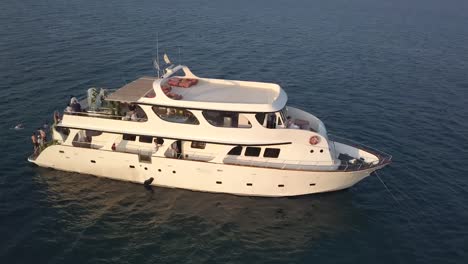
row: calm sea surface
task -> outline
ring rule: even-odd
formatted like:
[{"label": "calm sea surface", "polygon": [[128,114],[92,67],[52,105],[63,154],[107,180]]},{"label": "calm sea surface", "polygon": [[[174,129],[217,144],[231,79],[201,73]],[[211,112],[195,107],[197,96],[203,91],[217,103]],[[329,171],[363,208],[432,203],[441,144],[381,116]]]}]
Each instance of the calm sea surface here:
[{"label": "calm sea surface", "polygon": [[[468,1],[464,0],[283,0],[218,1],[94,0],[1,0],[0,5],[0,147],[2,154],[0,161],[0,263],[454,263],[468,263]],[[31,151],[30,132],[51,119],[53,111],[63,109],[70,95],[82,95],[91,86],[116,88],[142,75],[153,74],[151,59],[156,55],[156,34],[160,38],[160,50],[169,54],[173,60],[190,66],[195,74],[208,77],[278,82],[289,94],[289,104],[312,112],[324,121],[330,133],[351,138],[393,154],[395,162],[380,173],[396,200],[386,190],[377,177],[370,177],[348,190],[335,193],[276,199],[242,197],[159,188],[150,193],[140,185],[33,167],[25,161]],[[17,131],[11,128],[23,122],[26,129]]]}]

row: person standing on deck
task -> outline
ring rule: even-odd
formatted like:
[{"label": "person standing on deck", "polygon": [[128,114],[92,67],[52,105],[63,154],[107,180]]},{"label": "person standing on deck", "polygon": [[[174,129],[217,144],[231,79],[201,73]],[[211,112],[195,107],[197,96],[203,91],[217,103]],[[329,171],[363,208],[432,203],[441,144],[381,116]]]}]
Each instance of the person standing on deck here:
[{"label": "person standing on deck", "polygon": [[38,138],[39,136],[40,140],[39,142],[41,146],[44,146],[47,140],[47,136],[45,132],[42,128],[38,128],[38,134],[39,132]]},{"label": "person standing on deck", "polygon": [[31,137],[32,142],[34,150],[34,154],[36,154],[39,148],[39,144],[35,133],[33,133]]}]

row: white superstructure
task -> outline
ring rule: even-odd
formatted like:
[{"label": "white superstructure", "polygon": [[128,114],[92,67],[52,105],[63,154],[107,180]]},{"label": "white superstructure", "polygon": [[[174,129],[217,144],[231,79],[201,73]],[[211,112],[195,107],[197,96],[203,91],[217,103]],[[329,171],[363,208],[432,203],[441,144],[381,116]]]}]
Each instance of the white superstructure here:
[{"label": "white superstructure", "polygon": [[299,109],[287,105],[287,95],[278,84],[203,78],[195,76],[186,66],[170,67],[162,78],[142,77],[108,95],[103,91],[98,95],[96,90],[90,89],[87,106],[83,101],[81,112],[66,112],[53,128],[53,141],[30,157],[29,161],[41,166],[151,185],[181,188],[200,191],[229,193],[241,195],[264,196],[291,196],[338,190],[350,187],[374,171],[383,167],[391,162],[391,156],[358,144],[330,138],[322,122],[313,115]]}]

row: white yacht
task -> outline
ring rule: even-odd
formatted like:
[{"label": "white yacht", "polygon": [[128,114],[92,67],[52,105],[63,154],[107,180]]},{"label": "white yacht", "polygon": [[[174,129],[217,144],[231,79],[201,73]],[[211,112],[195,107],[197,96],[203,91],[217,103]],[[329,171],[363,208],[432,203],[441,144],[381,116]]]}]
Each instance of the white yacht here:
[{"label": "white yacht", "polygon": [[142,77],[112,92],[89,89],[87,99],[81,101],[81,110],[75,111],[67,110],[52,128],[52,140],[29,157],[29,161],[39,166],[149,185],[187,189],[197,191],[227,193],[239,195],[272,197],[293,196],[340,190],[350,187],[391,162],[391,156],[366,146],[328,135],[325,125],[315,116],[297,108],[287,105],[287,94],[278,84],[269,83],[203,78],[194,75],[186,65],[170,66],[162,77]]}]

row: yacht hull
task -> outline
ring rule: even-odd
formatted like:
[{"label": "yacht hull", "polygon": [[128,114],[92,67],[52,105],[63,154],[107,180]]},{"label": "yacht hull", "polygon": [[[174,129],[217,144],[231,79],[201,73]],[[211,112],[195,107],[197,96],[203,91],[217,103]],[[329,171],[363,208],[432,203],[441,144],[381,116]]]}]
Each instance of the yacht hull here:
[{"label": "yacht hull", "polygon": [[75,147],[60,145],[53,145],[48,147],[35,159],[28,159],[39,166],[61,170],[75,172],[143,184],[147,179],[154,178],[150,185],[208,192],[227,193],[236,195],[274,197],[295,196],[341,190],[352,186],[383,166],[377,166],[363,170],[355,171],[305,171],[255,167],[212,163],[208,162],[169,158],[153,156],[150,161],[140,161],[137,154]]}]

